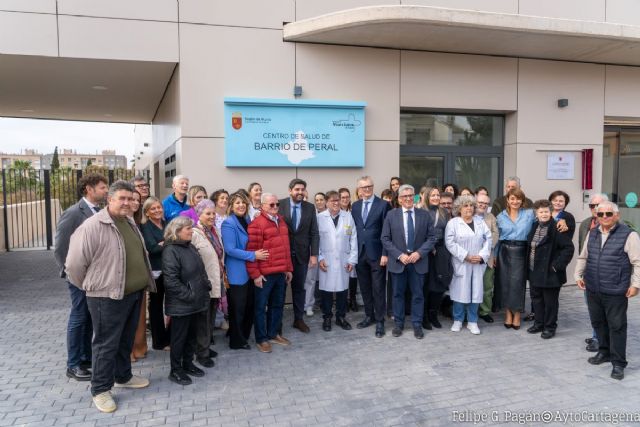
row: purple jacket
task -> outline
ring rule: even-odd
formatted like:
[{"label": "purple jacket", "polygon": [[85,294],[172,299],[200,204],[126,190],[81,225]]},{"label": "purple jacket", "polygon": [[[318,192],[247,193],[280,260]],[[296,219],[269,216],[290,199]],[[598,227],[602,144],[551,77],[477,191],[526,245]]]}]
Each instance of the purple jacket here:
[{"label": "purple jacket", "polygon": [[199,219],[198,215],[196,214],[195,209],[192,207],[187,210],[180,212],[179,216],[185,216],[191,218],[194,226],[198,223]]}]

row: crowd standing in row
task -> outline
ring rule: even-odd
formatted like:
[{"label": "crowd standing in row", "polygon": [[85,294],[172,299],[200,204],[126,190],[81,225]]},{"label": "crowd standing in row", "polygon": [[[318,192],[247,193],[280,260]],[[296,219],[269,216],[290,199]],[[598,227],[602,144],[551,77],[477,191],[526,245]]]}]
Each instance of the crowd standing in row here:
[{"label": "crowd standing in row", "polygon": [[[533,202],[524,196],[518,177],[507,178],[504,196],[496,198],[491,208],[487,188],[461,189],[450,183],[440,188],[424,187],[419,192],[396,176],[378,198],[371,177],[358,178],[354,198],[346,187],[313,195],[313,204],[306,201],[306,181],[296,178],[289,183],[289,196],[281,199],[254,183],[231,194],[222,189],[210,194],[181,175],[173,178],[173,192],[162,201],[150,195],[146,179],[137,176],[132,182],[118,181],[108,187],[106,177],[89,173],[77,183],[81,200],[63,213],[57,228],[55,255],[63,278],[67,279],[72,304],[67,331],[67,376],[79,381],[90,381],[94,404],[103,413],[117,410],[110,390],[114,387],[142,388],[150,381],[132,374],[131,363],[146,356],[146,314],[148,309],[152,348],[170,352],[170,380],[185,386],[206,373],[193,362],[207,368],[214,367],[213,330],[218,313],[227,313],[229,348],[248,351],[252,328],[258,351],[272,353],[272,345],[292,345],[283,333],[283,310],[287,284],[291,284],[294,328],[305,334],[311,332],[303,317],[313,315],[314,303],[319,300],[323,317],[322,330],[331,331],[333,322],[343,330],[352,330],[345,313],[358,311],[357,296],[358,284],[364,305],[364,316],[356,325],[360,330],[374,325],[376,338],[386,335],[385,319],[393,319],[392,336],[402,336],[408,315],[415,339],[423,339],[424,331],[443,328],[438,316],[447,292],[452,303],[452,332],[460,332],[464,324],[473,335],[481,334],[478,319],[493,323],[492,313],[504,309],[504,328],[520,330],[527,279],[530,284],[533,324],[527,331],[547,339],[556,336],[559,290],[567,280],[566,269],[574,254],[572,239],[577,222],[566,210],[570,198],[564,191],[555,191],[546,199]],[[579,226],[580,253],[574,279],[584,291],[593,330],[586,349],[598,353],[587,360],[592,364],[613,363],[612,378],[624,378],[627,299],[637,294],[640,282],[640,241],[637,233],[619,220],[618,207],[600,193],[590,199],[591,216]]]}]

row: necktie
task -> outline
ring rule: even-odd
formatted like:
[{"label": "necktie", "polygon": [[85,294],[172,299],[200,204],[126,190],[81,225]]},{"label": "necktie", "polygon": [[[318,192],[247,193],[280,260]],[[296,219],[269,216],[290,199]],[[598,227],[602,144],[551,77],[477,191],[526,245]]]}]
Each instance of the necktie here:
[{"label": "necktie", "polygon": [[94,213],[98,213],[100,210],[100,208],[96,206],[95,206],[91,209],[93,209]]},{"label": "necktie", "polygon": [[407,249],[409,252],[413,252],[413,248],[415,237],[415,233],[413,221],[412,216],[412,211],[408,209],[407,214]]},{"label": "necktie", "polygon": [[364,224],[365,224],[368,216],[369,210],[369,201],[365,201],[364,204],[364,210],[362,215],[363,223]]},{"label": "necktie", "polygon": [[298,207],[297,205],[293,205],[292,221],[292,225],[295,232],[296,231],[298,227],[298,216],[297,211]]}]

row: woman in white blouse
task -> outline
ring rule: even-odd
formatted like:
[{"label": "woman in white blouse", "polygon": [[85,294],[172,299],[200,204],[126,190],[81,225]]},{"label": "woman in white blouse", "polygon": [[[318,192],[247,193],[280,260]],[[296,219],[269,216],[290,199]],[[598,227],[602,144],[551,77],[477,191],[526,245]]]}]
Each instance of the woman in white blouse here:
[{"label": "woman in white blouse", "polygon": [[460,214],[450,220],[445,229],[445,244],[451,254],[454,274],[450,287],[450,296],[453,303],[453,312],[454,322],[450,331],[460,332],[466,313],[467,321],[467,328],[474,334],[481,334],[477,324],[478,314],[478,308],[483,299],[483,277],[487,262],[491,253],[491,233],[482,218],[474,217],[476,202],[473,196],[464,195],[456,199],[453,207],[454,215]]}]

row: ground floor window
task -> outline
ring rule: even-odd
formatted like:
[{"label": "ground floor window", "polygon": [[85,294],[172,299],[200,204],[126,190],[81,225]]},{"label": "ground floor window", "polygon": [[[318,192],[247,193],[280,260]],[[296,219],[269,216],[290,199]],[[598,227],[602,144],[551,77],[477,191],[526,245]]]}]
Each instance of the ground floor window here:
[{"label": "ground floor window", "polygon": [[608,195],[610,199],[619,205],[622,219],[633,223],[636,227],[640,227],[640,212],[638,199],[640,195],[640,127],[630,127],[606,126],[604,134],[602,182],[602,192]]},{"label": "ground floor window", "polygon": [[417,192],[423,185],[440,187],[446,183],[453,183],[461,187],[475,188],[482,185],[488,188],[492,198],[501,193],[503,162],[504,132],[504,117],[493,115],[474,115],[429,113],[408,111],[401,113],[400,158],[400,173],[403,180],[415,187]]}]

